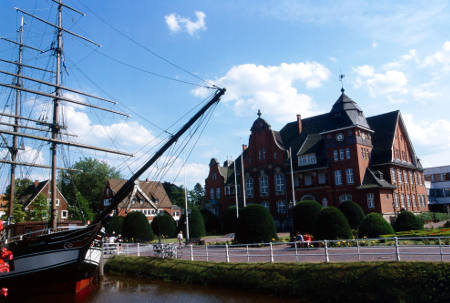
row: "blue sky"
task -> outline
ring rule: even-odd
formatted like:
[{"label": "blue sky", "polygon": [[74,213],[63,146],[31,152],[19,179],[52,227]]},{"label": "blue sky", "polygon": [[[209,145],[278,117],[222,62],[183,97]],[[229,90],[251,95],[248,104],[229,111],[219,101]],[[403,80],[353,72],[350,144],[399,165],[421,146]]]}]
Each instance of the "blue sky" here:
[{"label": "blue sky", "polygon": [[[66,36],[64,42],[68,73],[64,74],[65,85],[118,100],[121,104],[112,108],[130,113],[133,118],[127,119],[68,105],[63,108],[68,130],[81,134],[77,141],[126,150],[139,156],[131,161],[94,152],[72,150],[65,155],[73,162],[83,156],[97,156],[122,169],[125,176],[132,171],[154,143],[160,131],[153,123],[164,129],[204,99],[205,91],[194,86],[159,78],[117,62],[118,61],[150,71],[197,84],[204,84],[198,79],[150,54],[149,49],[198,76],[224,87],[228,90],[187,162],[188,186],[203,181],[207,174],[209,159],[214,157],[221,161],[238,156],[242,143],[247,143],[250,128],[258,109],[276,131],[300,114],[305,117],[329,111],[340,93],[339,73],[345,74],[344,85],[347,94],[360,105],[367,117],[399,109],[402,113],[417,154],[425,167],[450,164],[449,79],[450,65],[449,8],[447,1],[242,1],[102,1],[67,0],[67,4],[86,12],[86,18],[66,11],[63,25],[102,44],[100,49]],[[16,31],[20,16],[12,7],[19,7],[46,19],[56,9],[52,1],[34,0],[5,0],[0,3],[0,35],[12,39],[17,37]],[[26,17],[25,42],[47,49],[54,32]],[[32,158],[44,163],[48,157],[48,147],[25,142],[26,149],[21,156],[24,160]],[[46,100],[38,100],[37,105],[25,96],[24,110],[37,115],[46,111]],[[48,64],[48,53],[42,55],[26,52],[24,61],[41,66]],[[174,167],[168,171],[166,180],[183,183],[180,173],[181,161],[175,160]],[[17,52],[5,42],[0,41],[0,58],[12,59]],[[43,179],[48,172],[34,171],[20,171]],[[0,76],[0,82],[12,81],[5,76]],[[6,96],[7,90],[0,89],[0,96]],[[0,64],[1,69],[12,69],[4,64]],[[3,167],[0,178],[7,176]]]}]

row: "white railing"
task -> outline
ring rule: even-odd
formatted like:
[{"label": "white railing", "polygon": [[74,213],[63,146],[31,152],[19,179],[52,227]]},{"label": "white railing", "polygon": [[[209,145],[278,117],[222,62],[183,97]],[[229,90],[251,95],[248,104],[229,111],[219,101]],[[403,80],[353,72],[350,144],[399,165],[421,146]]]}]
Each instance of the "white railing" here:
[{"label": "white railing", "polygon": [[196,245],[158,244],[122,243],[104,244],[104,251],[106,256],[116,254],[157,257],[216,262],[328,262],[394,261],[419,261],[450,262],[450,237],[406,237],[395,238],[358,239],[313,241],[309,242],[289,242],[225,245]]}]

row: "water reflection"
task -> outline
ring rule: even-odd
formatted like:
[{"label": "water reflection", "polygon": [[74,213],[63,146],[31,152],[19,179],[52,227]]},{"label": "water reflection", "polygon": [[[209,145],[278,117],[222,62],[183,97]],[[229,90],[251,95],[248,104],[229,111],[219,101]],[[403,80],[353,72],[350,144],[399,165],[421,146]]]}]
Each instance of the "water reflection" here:
[{"label": "water reflection", "polygon": [[114,303],[118,302],[133,303],[141,303],[145,302],[158,303],[174,303],[176,302],[191,303],[282,303],[299,302],[296,300],[280,299],[266,295],[261,295],[234,290],[191,285],[183,285],[174,283],[114,277],[107,277],[100,283],[99,287],[83,298],[77,298],[68,294],[64,295],[50,295],[31,298],[28,300],[21,300],[21,302],[31,302],[35,303],[42,302],[48,303],[52,302],[77,303]]}]

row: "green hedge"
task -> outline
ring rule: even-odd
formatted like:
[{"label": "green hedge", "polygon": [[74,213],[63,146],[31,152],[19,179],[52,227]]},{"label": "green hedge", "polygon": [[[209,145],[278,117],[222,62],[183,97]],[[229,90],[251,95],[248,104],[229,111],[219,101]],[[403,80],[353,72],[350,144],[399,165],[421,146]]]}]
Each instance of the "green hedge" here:
[{"label": "green hedge", "polygon": [[398,215],[393,225],[394,230],[397,232],[415,230],[422,230],[424,227],[423,221],[411,212],[409,211],[401,211]]},{"label": "green hedge", "polygon": [[359,237],[377,238],[381,235],[389,234],[393,234],[394,231],[391,225],[378,213],[370,213],[365,217],[361,223],[358,231]]},{"label": "green hedge", "polygon": [[225,287],[278,296],[296,298],[303,302],[447,302],[450,295],[450,263],[403,262],[349,263],[314,264],[308,263],[256,263],[252,264],[244,263],[220,263],[139,257],[132,257],[116,256],[108,261],[104,268],[106,274],[121,275],[194,284]]},{"label": "green hedge", "polygon": [[339,210],[344,214],[348,221],[352,229],[358,229],[361,223],[365,216],[365,215],[360,205],[350,200],[341,203],[338,207]]},{"label": "green hedge", "polygon": [[152,220],[151,225],[153,231],[155,235],[167,238],[171,238],[176,237],[177,229],[176,223],[172,216],[168,213],[166,211],[162,211]]},{"label": "green hedge", "polygon": [[310,233],[314,233],[316,226],[316,222],[322,207],[317,201],[309,200],[305,200],[297,203],[293,210],[294,232],[299,232],[303,234]]},{"label": "green hedge", "polygon": [[337,240],[338,239],[352,239],[352,232],[349,224],[347,219],[344,215],[338,208],[334,207],[326,207],[321,210],[317,219],[316,223],[316,227],[314,235],[317,239]]},{"label": "green hedge", "polygon": [[241,243],[267,243],[278,239],[273,218],[269,211],[261,205],[257,204],[251,204],[242,209],[237,220],[237,229],[235,235],[236,242]]},{"label": "green hedge", "polygon": [[128,213],[124,220],[123,227],[123,237],[130,241],[144,242],[153,240],[154,234],[152,229],[146,217],[142,212],[133,211]]}]

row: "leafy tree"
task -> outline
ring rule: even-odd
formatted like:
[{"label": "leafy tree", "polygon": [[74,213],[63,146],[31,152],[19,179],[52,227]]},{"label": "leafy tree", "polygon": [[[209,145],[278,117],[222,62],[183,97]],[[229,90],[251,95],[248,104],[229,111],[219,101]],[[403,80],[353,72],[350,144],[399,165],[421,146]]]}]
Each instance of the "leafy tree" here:
[{"label": "leafy tree", "polygon": [[107,235],[110,235],[114,233],[118,235],[121,234],[123,234],[123,229],[125,218],[126,217],[115,215],[114,215],[107,220],[105,224],[105,231]]},{"label": "leafy tree", "polygon": [[348,221],[352,229],[358,229],[361,222],[364,218],[365,215],[362,209],[358,204],[354,202],[349,200],[350,201],[345,201],[338,206],[338,209],[344,214]]},{"label": "leafy tree", "polygon": [[151,223],[152,230],[154,231],[155,235],[157,235],[163,237],[175,237],[177,229],[176,223],[172,216],[168,213],[164,211],[163,211],[156,216]]},{"label": "leafy tree", "polygon": [[[17,202],[18,198],[25,194],[27,192],[28,188],[34,184],[34,182],[27,178],[23,178],[25,179],[16,179],[15,182],[15,202]],[[5,196],[8,201],[9,201],[10,190],[10,186],[9,184],[6,188],[5,192]]]},{"label": "leafy tree", "polygon": [[153,240],[154,236],[152,229],[146,217],[142,212],[133,211],[128,213],[124,220],[123,229],[123,236],[128,239],[132,241],[144,242]]},{"label": "leafy tree", "polygon": [[393,227],[396,232],[414,230],[421,230],[424,228],[422,220],[409,211],[402,211],[397,217],[393,225]]},{"label": "leafy tree", "polygon": [[360,225],[358,235],[359,233],[359,237],[363,237],[376,238],[381,235],[388,234],[393,234],[394,232],[392,227],[380,214],[376,213],[369,213],[363,220]]},{"label": "leafy tree", "polygon": [[317,239],[325,239],[329,240],[344,239],[348,239],[352,238],[352,234],[350,226],[347,219],[344,215],[338,208],[334,207],[326,207],[320,211],[318,218],[317,218],[315,235]]},{"label": "leafy tree", "polygon": [[220,229],[220,222],[217,216],[207,209],[201,209],[201,214],[202,214],[205,225],[206,233],[209,234],[215,234],[219,233]]},{"label": "leafy tree", "polygon": [[49,216],[51,209],[49,204],[45,196],[41,194],[39,194],[34,200],[31,204],[30,209],[28,213],[28,219],[31,221],[43,221],[49,218]]},{"label": "leafy tree", "polygon": [[263,206],[256,204],[250,204],[239,213],[239,217],[237,221],[237,228],[235,238],[238,243],[266,243],[278,238],[276,232],[276,230],[273,218],[269,211]]},{"label": "leafy tree", "polygon": [[201,184],[200,183],[196,183],[194,186],[193,190],[189,191],[189,194],[191,205],[196,206],[201,206],[204,204],[205,198],[205,193],[203,188]]},{"label": "leafy tree", "polygon": [[[205,236],[206,232],[205,229],[205,225],[203,220],[203,216],[202,216],[198,207],[193,207],[190,209],[189,218],[189,234],[190,238],[199,238]],[[184,235],[186,236],[186,218],[184,214],[180,217],[179,224],[179,228],[183,230]]]},{"label": "leafy tree", "polygon": [[[17,223],[24,222],[26,218],[27,214],[24,210],[24,206],[23,205],[19,203],[15,203],[13,206],[13,223]],[[4,215],[4,220],[7,220],[7,215],[8,214]]]},{"label": "leafy tree", "polygon": [[185,206],[185,194],[184,187],[182,186],[178,186],[172,183],[168,182],[163,182],[163,186],[167,193],[172,203],[172,204],[177,205],[184,209]]},{"label": "leafy tree", "polygon": [[225,210],[223,217],[222,225],[223,233],[227,234],[228,233],[235,233],[236,231],[237,226],[236,207],[234,206],[230,206],[229,208]]},{"label": "leafy tree", "polygon": [[86,198],[83,197],[81,193],[77,191],[76,196],[76,200],[74,205],[70,204],[69,205],[69,210],[70,218],[76,220],[80,220],[84,222],[82,223],[86,223],[89,219],[91,222],[94,217],[94,213],[89,204],[89,203]]},{"label": "leafy tree", "polygon": [[316,225],[316,221],[322,208],[322,207],[317,201],[311,200],[305,200],[297,203],[293,210],[294,231],[302,233],[314,233]]},{"label": "leafy tree", "polygon": [[[79,207],[78,204],[82,204],[82,200],[77,202],[77,199],[82,197],[87,200],[90,209],[94,211],[98,211],[100,204],[102,200],[105,186],[108,179],[115,178],[120,178],[120,173],[115,168],[111,167],[106,163],[92,158],[85,158],[73,164],[72,168],[76,169],[81,171],[61,171],[59,178],[59,186],[63,195],[64,195],[72,207]],[[76,194],[80,192],[80,196]]]}]

